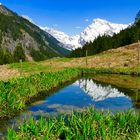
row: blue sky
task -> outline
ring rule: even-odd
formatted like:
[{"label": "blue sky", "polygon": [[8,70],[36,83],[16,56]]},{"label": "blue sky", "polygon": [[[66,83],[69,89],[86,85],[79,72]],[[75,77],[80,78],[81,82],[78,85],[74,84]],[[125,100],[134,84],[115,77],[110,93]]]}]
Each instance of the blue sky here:
[{"label": "blue sky", "polygon": [[92,23],[93,19],[98,18],[100,18],[108,20],[112,22],[119,23],[129,23],[133,22],[134,19],[136,14],[140,9],[140,0],[0,0],[0,2],[20,15],[28,15],[37,25],[44,26],[52,27],[56,29],[60,30],[70,35],[73,35],[78,34],[88,25]]}]

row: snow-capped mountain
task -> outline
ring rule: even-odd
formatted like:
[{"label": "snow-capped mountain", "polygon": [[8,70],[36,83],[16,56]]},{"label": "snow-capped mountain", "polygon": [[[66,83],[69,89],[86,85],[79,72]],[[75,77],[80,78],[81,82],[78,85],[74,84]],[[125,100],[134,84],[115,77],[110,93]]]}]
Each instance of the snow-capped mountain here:
[{"label": "snow-capped mountain", "polygon": [[99,18],[92,21],[94,22],[86,28],[80,35],[80,44],[83,45],[87,42],[94,41],[95,37],[96,39],[100,34],[100,36],[104,35],[108,35],[111,36],[115,33],[119,33],[122,30],[128,27],[128,25],[124,24],[118,24],[112,23],[106,20],[100,19]]},{"label": "snow-capped mountain", "polygon": [[71,50],[75,49],[79,47],[81,47],[81,43],[80,45],[79,40],[80,36],[79,35],[73,36],[69,36],[63,32],[56,30],[52,28],[45,27],[41,27],[41,29],[45,30],[47,32],[57,39],[60,43],[61,42],[63,47],[69,50]]},{"label": "snow-capped mountain", "polygon": [[45,30],[47,32],[57,39],[57,40],[61,42],[64,48],[71,50],[81,47],[87,42],[94,41],[94,39],[98,37],[100,34],[101,36],[105,34],[106,35],[110,35],[111,37],[114,33],[118,33],[122,30],[128,27],[130,25],[122,24],[118,24],[112,23],[106,20],[100,19],[99,18],[92,21],[94,22],[86,28],[85,29],[84,31],[80,33],[80,35],[73,36],[69,36],[63,32],[59,31],[56,30],[51,28],[45,27],[41,27],[41,29]]},{"label": "snow-capped mountain", "polygon": [[114,88],[110,85],[106,87],[103,87],[102,85],[94,83],[94,81],[92,80],[81,79],[81,80],[75,82],[74,85],[78,86],[86,93],[93,98],[94,101],[99,102],[97,101],[102,101],[109,98],[123,97],[130,98],[126,96],[124,96],[126,95],[118,90],[119,89]]}]

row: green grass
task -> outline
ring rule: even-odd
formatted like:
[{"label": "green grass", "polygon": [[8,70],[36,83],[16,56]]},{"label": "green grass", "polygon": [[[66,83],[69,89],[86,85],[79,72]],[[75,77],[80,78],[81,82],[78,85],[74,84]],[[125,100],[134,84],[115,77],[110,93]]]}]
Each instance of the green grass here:
[{"label": "green grass", "polygon": [[[52,63],[53,66],[53,62],[70,62],[70,61],[74,59],[72,58],[52,58],[54,59],[49,59],[49,61],[32,62],[22,62],[22,64],[20,63],[16,63],[8,64],[8,68],[12,69],[16,69],[20,71],[22,70],[22,72],[28,73],[32,73],[46,71],[51,69],[51,66],[49,64]],[[47,62],[50,63],[47,65],[43,63]]]},{"label": "green grass", "polygon": [[80,75],[80,70],[76,69],[65,69],[65,70],[57,72],[43,72],[36,74],[24,77],[21,77],[9,80],[10,81],[0,81],[0,116],[1,118],[6,116],[6,117],[10,116],[9,117],[17,111],[21,110],[25,108],[27,102],[29,102],[32,97],[36,97],[37,96],[39,92],[46,91],[48,91],[57,86],[61,85],[67,81],[69,81],[73,78],[78,77],[76,76]]},{"label": "green grass", "polygon": [[[56,57],[56,58],[49,59],[45,61],[35,62],[23,62],[22,64],[22,68],[20,63],[16,63],[10,64],[9,63],[8,68],[13,69],[15,69],[23,73],[29,74],[43,72],[49,71],[53,71],[57,70],[60,71],[60,69],[65,69],[67,67],[72,67],[70,68],[77,67],[75,68],[82,67],[83,67],[84,71],[87,70],[85,71],[92,72],[100,73],[117,74],[125,74],[129,75],[133,73],[140,73],[140,63],[139,65],[134,63],[135,64],[134,66],[132,62],[131,65],[125,67],[124,65],[120,64],[121,62],[116,62],[116,64],[118,63],[118,66],[110,67],[109,65],[107,69],[106,67],[104,68],[100,68],[101,66],[98,68],[99,67],[95,66],[97,68],[87,68],[83,65],[80,66],[79,63],[85,63],[85,58],[77,58],[79,59],[71,58],[60,58]],[[109,57],[110,53],[103,53],[92,56],[88,56],[88,60],[90,61],[90,59],[94,58],[99,57],[97,56],[104,57]],[[108,63],[112,63],[110,62],[108,62],[110,60],[106,60],[107,62],[101,61],[98,62],[103,64],[101,65],[104,67],[104,64]],[[101,58],[100,60],[104,60],[105,59]],[[131,60],[131,56],[130,58],[128,57],[130,59],[129,61]],[[94,59],[93,59],[93,63],[94,63]],[[126,64],[128,63],[126,62],[125,62]],[[89,66],[90,67],[90,63]],[[81,61],[82,60],[84,61]]]},{"label": "green grass", "polygon": [[[7,66],[12,69],[17,69],[18,71],[22,71],[24,73],[37,73],[41,72],[50,71],[50,70],[54,71],[57,70],[57,66],[53,66],[52,70],[51,68],[51,65],[46,65],[43,61],[41,62],[23,62],[22,65],[20,63],[16,63],[10,64]],[[140,66],[136,66],[135,68],[124,68],[126,67],[120,68],[80,68],[81,70],[82,71],[86,73],[98,73],[115,74],[120,74],[129,75],[137,73],[139,76],[140,74]],[[53,62],[68,62],[72,60],[73,59],[67,58],[54,58],[53,60],[52,58],[50,62],[53,64]],[[59,71],[61,70],[59,69],[58,69]],[[63,67],[62,69],[64,69]]]},{"label": "green grass", "polygon": [[127,68],[80,68],[82,72],[83,70],[83,73],[88,73],[103,74],[115,74],[130,75],[135,75],[139,76],[140,74],[140,70],[133,69]]},{"label": "green grass", "polygon": [[16,69],[20,71],[22,70],[22,72],[28,73],[26,72],[31,73],[33,73],[42,71],[46,70],[50,68],[49,66],[42,65],[41,62],[22,62],[22,65],[21,63],[17,63],[9,64],[8,67],[14,69]]},{"label": "green grass", "polygon": [[131,111],[129,111],[125,113],[116,113],[115,115],[111,115],[109,112],[105,114],[103,111],[98,111],[91,107],[90,107],[81,112],[72,113],[71,115],[66,115],[60,114],[60,116],[56,117],[52,117],[46,118],[42,117],[38,120],[36,120],[32,117],[27,121],[26,119],[25,122],[19,126],[18,131],[12,129],[8,129],[7,140],[32,140],[30,139],[39,140],[139,140],[140,138],[140,115],[138,115]]},{"label": "green grass", "polygon": [[69,61],[74,60],[74,58],[68,58],[64,57],[62,58],[53,58],[52,60],[55,62],[71,62]]}]

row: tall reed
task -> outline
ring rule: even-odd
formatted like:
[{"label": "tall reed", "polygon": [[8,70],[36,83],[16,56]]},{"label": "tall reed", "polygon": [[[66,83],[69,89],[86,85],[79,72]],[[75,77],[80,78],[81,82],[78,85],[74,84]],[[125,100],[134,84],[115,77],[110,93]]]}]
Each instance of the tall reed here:
[{"label": "tall reed", "polygon": [[105,114],[103,111],[100,112],[96,110],[92,107],[90,107],[81,112],[72,113],[71,115],[62,115],[62,114],[58,117],[53,117],[46,118],[42,117],[38,120],[36,120],[32,117],[30,117],[29,121],[25,121],[24,123],[20,125],[18,131],[14,131],[13,129],[9,129],[8,132],[7,136],[7,140],[21,140],[19,139],[28,140],[32,139],[37,140],[132,140],[136,140],[140,139],[140,115],[138,115],[131,111],[128,111],[124,113],[117,113],[113,115],[109,112]]}]

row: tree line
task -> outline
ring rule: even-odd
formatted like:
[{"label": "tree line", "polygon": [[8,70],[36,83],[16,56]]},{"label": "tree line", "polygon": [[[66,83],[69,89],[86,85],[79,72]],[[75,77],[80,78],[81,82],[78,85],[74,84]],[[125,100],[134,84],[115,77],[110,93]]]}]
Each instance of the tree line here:
[{"label": "tree line", "polygon": [[88,55],[92,55],[100,53],[107,50],[116,48],[127,45],[137,42],[140,38],[140,12],[139,12],[136,17],[135,22],[134,24],[129,26],[128,28],[123,30],[120,33],[116,34],[112,35],[114,36],[102,35],[104,36],[99,36],[93,41],[95,42],[89,42],[85,44],[82,48],[79,48],[73,51],[72,52],[69,56],[70,57],[84,57],[86,54],[86,50],[88,51]]},{"label": "tree line", "polygon": [[15,62],[19,62],[22,58],[22,61],[25,61],[26,59],[25,53],[22,47],[22,44],[19,43],[19,45],[18,43],[14,50],[12,54],[7,48],[4,48],[0,47],[0,65],[5,64],[14,63]]}]

